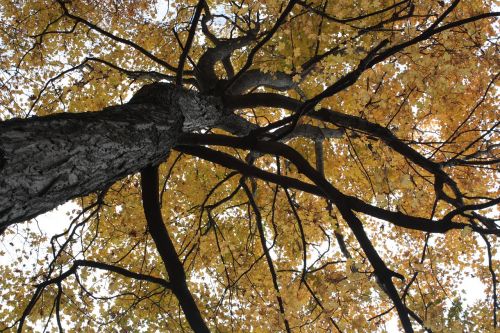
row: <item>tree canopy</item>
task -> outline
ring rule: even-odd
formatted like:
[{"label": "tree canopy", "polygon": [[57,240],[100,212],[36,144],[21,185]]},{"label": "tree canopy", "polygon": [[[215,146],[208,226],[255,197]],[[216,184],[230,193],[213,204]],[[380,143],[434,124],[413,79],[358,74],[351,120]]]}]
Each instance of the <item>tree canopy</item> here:
[{"label": "tree canopy", "polygon": [[[1,256],[10,262],[0,265],[0,331],[245,332],[384,332],[392,320],[405,332],[492,332],[498,329],[498,224],[500,143],[498,125],[498,5],[489,0],[398,0],[358,1],[300,0],[224,1],[62,0],[0,1],[0,202]],[[31,219],[71,199],[80,207],[69,213],[63,232],[53,235],[37,229]],[[484,288],[481,299],[468,303],[464,283],[473,280]]]}]

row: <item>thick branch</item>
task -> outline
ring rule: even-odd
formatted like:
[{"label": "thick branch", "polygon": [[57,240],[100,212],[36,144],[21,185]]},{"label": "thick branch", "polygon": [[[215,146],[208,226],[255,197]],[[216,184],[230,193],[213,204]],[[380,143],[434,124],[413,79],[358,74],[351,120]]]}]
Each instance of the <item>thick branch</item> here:
[{"label": "thick branch", "polygon": [[167,281],[161,278],[156,277],[144,274],[137,273],[123,268],[105,263],[87,260],[77,260],[74,262],[74,266],[79,267],[90,267],[108,271],[113,272],[128,278],[150,282],[158,284],[168,289],[172,288],[171,284]]},{"label": "thick branch", "polygon": [[155,243],[167,271],[171,286],[172,291],[176,296],[190,326],[196,332],[210,332],[204,321],[193,297],[188,288],[186,281],[186,277],[183,265],[178,256],[169,234],[164,224],[159,203],[158,174],[158,167],[148,166],[141,171],[141,181],[143,205],[149,231]]},{"label": "thick branch", "polygon": [[[230,59],[231,54],[236,50],[244,47],[255,40],[256,36],[257,29],[249,31],[246,35],[226,40],[210,39],[217,44],[213,47],[207,49],[200,58],[197,64],[197,78],[202,89],[202,91],[206,91],[214,89],[216,84],[219,79],[215,72],[215,66],[218,61],[222,61],[224,63],[229,76],[233,76],[234,74]],[[206,23],[205,17],[202,21],[203,30],[206,36],[209,30],[204,23]],[[210,34],[214,38],[216,37]]]},{"label": "thick branch", "polygon": [[292,80],[292,76],[288,74],[282,72],[270,73],[264,73],[257,69],[249,70],[241,75],[234,83],[231,88],[226,91],[226,93],[234,95],[238,95],[243,93],[251,89],[261,86],[274,89],[280,91],[285,91],[294,88],[298,87],[297,83]]},{"label": "thick branch", "polygon": [[[210,161],[214,163],[233,170],[237,170],[245,176],[256,177],[279,185],[285,188],[292,188],[322,197],[327,198],[326,194],[314,184],[303,182],[294,178],[279,175],[262,170],[254,166],[250,165],[228,154],[224,153],[200,146],[190,146],[198,139],[184,136],[180,141],[184,144],[191,144],[189,145],[179,145],[174,148],[177,150]],[[340,193],[343,201],[352,209],[358,212],[372,216],[379,219],[387,221],[397,226],[415,230],[437,233],[443,233],[455,229],[460,230],[471,225],[463,223],[454,222],[447,220],[436,221],[424,218],[409,215],[399,212],[394,212],[371,205],[358,198]],[[212,139],[204,138],[202,144],[209,144],[229,146],[237,148],[249,149],[250,143],[245,144],[241,142],[224,142],[216,138]],[[485,234],[500,234],[500,230],[493,230],[471,227],[474,231]],[[264,149],[252,148],[256,151],[265,152],[270,152],[270,150]]]},{"label": "thick branch", "polygon": [[[450,185],[455,186],[455,182],[441,169],[440,165],[426,158],[398,138],[388,129],[380,125],[361,118],[324,108],[308,113],[309,117],[333,124],[337,126],[359,130],[378,138],[397,152],[424,169],[430,172]],[[292,98],[276,94],[268,93],[254,93],[240,96],[225,96],[225,103],[227,107],[247,107],[258,106],[281,107],[295,112],[303,103]]]}]

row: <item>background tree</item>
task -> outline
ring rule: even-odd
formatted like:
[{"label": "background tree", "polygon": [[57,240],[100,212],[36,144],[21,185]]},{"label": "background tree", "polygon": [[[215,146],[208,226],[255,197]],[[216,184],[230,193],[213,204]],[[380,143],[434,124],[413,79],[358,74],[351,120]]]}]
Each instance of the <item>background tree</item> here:
[{"label": "background tree", "polygon": [[[498,196],[498,74],[497,15],[491,1],[257,1],[168,1],[1,1],[0,111],[5,121],[0,124],[0,223],[4,248],[17,247],[10,264],[2,266],[1,331],[29,329],[84,331],[112,330],[131,331],[277,331],[383,331],[387,321],[396,316],[406,333],[415,330],[433,332],[494,331],[498,323],[497,274]],[[75,197],[81,208],[72,213],[65,231],[54,236],[21,228],[20,223]],[[485,286],[485,299],[472,305],[462,302],[462,280],[473,275]]]}]

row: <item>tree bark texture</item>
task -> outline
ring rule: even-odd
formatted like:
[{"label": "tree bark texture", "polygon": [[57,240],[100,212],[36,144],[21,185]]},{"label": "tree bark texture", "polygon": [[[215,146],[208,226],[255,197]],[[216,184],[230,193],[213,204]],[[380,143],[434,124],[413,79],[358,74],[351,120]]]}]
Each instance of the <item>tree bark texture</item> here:
[{"label": "tree bark texture", "polygon": [[135,173],[147,166],[158,164],[163,161],[183,130],[191,131],[214,126],[223,118],[222,106],[216,99],[179,89],[167,84],[158,83],[142,87],[128,104],[110,107],[98,112],[89,112],[73,114],[68,113],[24,119],[14,119],[0,123],[0,227],[5,227],[13,223],[20,222],[52,209],[70,199],[104,189],[124,176]]}]

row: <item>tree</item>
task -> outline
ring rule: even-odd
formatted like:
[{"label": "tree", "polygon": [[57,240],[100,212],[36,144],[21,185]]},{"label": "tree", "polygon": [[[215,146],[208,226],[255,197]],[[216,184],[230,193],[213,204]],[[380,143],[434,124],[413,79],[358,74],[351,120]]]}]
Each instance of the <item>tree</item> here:
[{"label": "tree", "polygon": [[[497,328],[498,222],[498,122],[497,110],[498,48],[496,38],[498,13],[490,1],[270,1],[249,2],[219,1],[62,1],[41,0],[25,2],[3,1],[1,15],[1,113],[4,121],[0,123],[0,221],[5,246],[15,246],[23,236],[28,246],[18,250],[12,264],[2,266],[2,331],[40,327],[57,330],[92,331],[107,329],[124,331],[257,331],[383,331],[387,322],[395,316],[406,333],[416,330],[432,332],[492,331]],[[66,230],[47,239],[43,232],[23,231],[20,224],[73,198],[81,207],[69,216]],[[485,288],[485,300],[467,305],[459,294],[465,276],[477,277]]]}]

